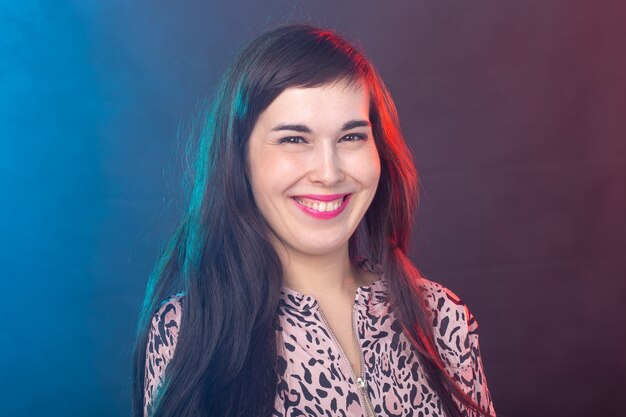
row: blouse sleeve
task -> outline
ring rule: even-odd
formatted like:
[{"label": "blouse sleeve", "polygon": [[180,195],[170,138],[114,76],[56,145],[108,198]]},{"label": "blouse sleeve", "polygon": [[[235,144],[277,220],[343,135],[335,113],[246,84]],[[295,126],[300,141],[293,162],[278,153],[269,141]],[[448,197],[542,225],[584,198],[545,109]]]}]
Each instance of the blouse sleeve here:
[{"label": "blouse sleeve", "polygon": [[[468,393],[475,402],[483,409],[487,411],[495,417],[495,412],[492,398],[488,388],[479,346],[478,323],[467,307],[465,306],[466,311],[465,315],[468,319],[468,334],[471,360],[470,358],[468,369],[462,372],[467,375],[462,384],[468,388],[463,390]],[[467,384],[470,380],[472,384]]]},{"label": "blouse sleeve", "polygon": [[155,395],[164,377],[164,373],[169,362],[173,356],[175,351],[181,319],[181,313],[182,302],[181,297],[174,297],[164,302],[159,308],[152,318],[147,340],[144,379],[144,417],[152,416],[153,410],[152,408]]},{"label": "blouse sleeve", "polygon": [[[435,341],[441,357],[450,376],[456,381],[460,388],[474,400],[479,407],[495,416],[495,412],[492,399],[487,384],[480,353],[478,327],[476,319],[465,304],[450,290],[434,282],[429,282],[426,286],[426,301],[433,309],[433,324]],[[461,409],[467,408],[461,405]],[[474,414],[468,412],[468,416]]]}]

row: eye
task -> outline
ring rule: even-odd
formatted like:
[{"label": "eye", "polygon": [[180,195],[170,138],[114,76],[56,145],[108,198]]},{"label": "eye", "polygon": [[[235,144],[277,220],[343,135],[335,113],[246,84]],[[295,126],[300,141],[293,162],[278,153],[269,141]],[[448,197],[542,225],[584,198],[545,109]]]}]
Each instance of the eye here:
[{"label": "eye", "polygon": [[279,144],[286,143],[296,144],[301,143],[305,143],[305,142],[304,138],[300,137],[287,137],[280,139],[278,142]]},{"label": "eye", "polygon": [[350,142],[363,141],[367,139],[367,135],[363,134],[353,133],[354,134],[349,134],[345,136],[340,140],[342,140]]}]

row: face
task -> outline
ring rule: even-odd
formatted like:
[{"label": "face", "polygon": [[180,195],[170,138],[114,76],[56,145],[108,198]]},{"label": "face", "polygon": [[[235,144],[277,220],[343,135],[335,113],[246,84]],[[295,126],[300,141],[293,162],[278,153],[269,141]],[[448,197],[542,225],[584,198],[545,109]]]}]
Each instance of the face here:
[{"label": "face", "polygon": [[348,86],[344,81],[333,84],[312,88],[289,88],[282,92],[259,117],[249,138],[247,160],[254,199],[262,214],[274,233],[272,240],[282,242],[281,248],[304,255],[325,255],[347,248],[348,241],[363,217],[374,197],[380,177],[380,163],[369,119],[369,94],[363,86]]}]

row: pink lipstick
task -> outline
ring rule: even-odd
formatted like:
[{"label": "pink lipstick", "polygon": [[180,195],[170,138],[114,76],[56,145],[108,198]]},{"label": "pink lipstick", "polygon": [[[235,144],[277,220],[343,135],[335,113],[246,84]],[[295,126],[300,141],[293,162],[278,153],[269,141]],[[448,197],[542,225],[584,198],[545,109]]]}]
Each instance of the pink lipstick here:
[{"label": "pink lipstick", "polygon": [[[351,194],[318,195],[307,194],[309,195],[303,195],[293,196],[292,199],[297,207],[305,213],[315,218],[324,220],[331,219],[339,215],[346,207],[351,197]],[[322,202],[326,202],[341,199],[343,196],[343,200],[340,205],[336,210],[328,211],[318,211],[310,207],[308,207],[300,203],[297,199],[309,199]]]}]

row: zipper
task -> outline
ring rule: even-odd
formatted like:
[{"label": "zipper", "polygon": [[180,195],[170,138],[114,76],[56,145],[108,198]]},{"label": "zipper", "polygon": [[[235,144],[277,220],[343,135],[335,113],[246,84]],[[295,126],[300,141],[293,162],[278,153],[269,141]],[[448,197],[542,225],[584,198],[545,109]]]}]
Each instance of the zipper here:
[{"label": "zipper", "polygon": [[326,320],[321,308],[317,307],[321,318],[335,343],[338,347],[341,354],[345,359],[356,383],[363,408],[366,417],[376,417],[367,389],[367,382],[365,376],[365,367],[363,355],[356,331],[355,316],[356,306],[353,306],[352,319],[352,327],[354,338],[357,342],[357,346],[359,353],[361,369],[361,374],[358,378],[355,372],[339,342]]}]

